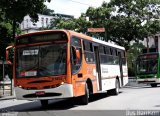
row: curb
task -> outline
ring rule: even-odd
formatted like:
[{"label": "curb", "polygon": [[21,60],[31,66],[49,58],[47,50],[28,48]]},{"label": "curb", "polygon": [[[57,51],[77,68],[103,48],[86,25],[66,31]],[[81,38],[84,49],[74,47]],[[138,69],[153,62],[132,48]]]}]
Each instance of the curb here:
[{"label": "curb", "polygon": [[8,96],[6,97],[0,97],[0,101],[13,99],[17,99],[16,98],[15,96]]}]

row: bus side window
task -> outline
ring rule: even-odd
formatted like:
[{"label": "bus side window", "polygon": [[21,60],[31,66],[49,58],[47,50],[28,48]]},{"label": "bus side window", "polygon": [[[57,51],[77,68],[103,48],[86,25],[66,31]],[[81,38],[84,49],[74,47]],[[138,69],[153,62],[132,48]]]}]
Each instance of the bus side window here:
[{"label": "bus side window", "polygon": [[72,58],[71,56],[72,60],[72,64],[74,64],[74,60],[76,59],[76,55],[74,51],[74,47],[72,45],[71,50],[71,54]]},{"label": "bus side window", "polygon": [[[72,37],[71,40],[71,60],[72,70],[72,74],[74,74],[78,72],[81,66],[82,60],[82,52],[81,43],[81,39],[80,39],[76,37]],[[78,50],[79,52],[79,58],[77,59],[76,56],[76,51],[74,50]],[[79,60],[77,61],[75,60]]]},{"label": "bus side window", "polygon": [[85,40],[83,42],[84,51],[85,57],[86,62],[89,63],[94,63],[95,61],[94,55],[92,42]]},{"label": "bus side window", "polygon": [[99,50],[101,54],[105,54],[105,47],[101,45],[99,46]]},{"label": "bus side window", "polygon": [[108,54],[109,56],[110,52],[110,48],[109,47],[105,47],[105,54]]},{"label": "bus side window", "polygon": [[113,55],[113,51],[111,47],[110,50],[110,55]]}]

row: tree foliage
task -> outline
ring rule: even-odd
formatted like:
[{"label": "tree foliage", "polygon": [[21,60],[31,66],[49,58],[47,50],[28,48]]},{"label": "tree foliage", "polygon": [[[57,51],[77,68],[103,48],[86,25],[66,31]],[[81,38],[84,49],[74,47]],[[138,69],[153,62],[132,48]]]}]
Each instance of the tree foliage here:
[{"label": "tree foliage", "polygon": [[0,10],[4,13],[4,17],[9,20],[12,21],[13,31],[12,38],[16,37],[15,36],[15,32],[17,27],[17,23],[21,23],[24,17],[24,16],[29,15],[33,20],[34,21],[38,21],[38,17],[37,13],[42,13],[43,10],[45,6],[44,3],[45,2],[47,1],[50,2],[50,0],[26,0],[28,1],[22,0],[1,0],[0,3]]},{"label": "tree foliage", "polygon": [[43,15],[47,15],[51,16],[55,15],[54,10],[48,9],[46,5],[43,9],[42,13]]},{"label": "tree foliage", "polygon": [[[160,7],[159,9],[160,2],[155,0],[111,0],[110,3],[103,2],[101,6],[96,8],[92,7],[89,7],[86,12],[86,13],[82,14],[78,19],[75,19],[67,21],[59,19],[57,20],[60,20],[56,22],[56,27],[66,29],[75,30],[79,32],[85,33],[92,36],[101,37],[105,40],[107,41],[109,40],[113,41],[119,45],[123,46],[128,50],[130,47],[130,42],[134,41],[137,42],[140,40],[144,40],[143,39],[153,35],[160,31],[160,20],[159,22],[160,14]],[[89,33],[87,32],[87,28],[92,28],[99,28],[104,27],[105,29],[105,33]],[[86,20],[86,18],[89,18],[89,21]]]},{"label": "tree foliage", "polygon": [[111,0],[110,5],[110,6],[115,8],[117,13],[115,16],[111,16],[107,26],[108,26],[108,33],[111,40],[114,41],[120,45],[125,46],[128,51],[129,47],[131,41],[135,41],[136,42],[154,34],[160,31],[160,27],[159,22],[157,19],[159,19],[159,11],[160,9],[156,8],[158,3],[159,2],[154,2],[154,3],[148,0]]},{"label": "tree foliage", "polygon": [[44,2],[49,1],[51,0],[25,0],[27,1],[23,0],[1,0],[0,3],[0,7],[5,14],[6,17],[11,20],[15,20],[16,22],[21,23],[22,19],[23,21],[24,16],[26,16],[28,14],[32,17],[34,21],[37,21],[38,19],[37,13],[42,13],[42,12],[44,8],[45,7]]},{"label": "tree foliage", "polygon": [[12,25],[11,25],[9,20],[5,20],[4,15],[5,14],[0,11],[0,51],[1,49],[0,56],[0,60],[4,60],[5,58],[5,48],[9,45],[7,44],[12,42],[11,38],[12,34],[12,30],[11,32],[12,28]]},{"label": "tree foliage", "polygon": [[57,18],[52,21],[50,26],[49,29],[65,29],[72,30],[83,33],[86,33],[89,26],[90,28],[91,24],[90,22],[86,20],[85,16],[83,16],[83,14],[77,19],[66,19],[61,17],[61,16]]}]

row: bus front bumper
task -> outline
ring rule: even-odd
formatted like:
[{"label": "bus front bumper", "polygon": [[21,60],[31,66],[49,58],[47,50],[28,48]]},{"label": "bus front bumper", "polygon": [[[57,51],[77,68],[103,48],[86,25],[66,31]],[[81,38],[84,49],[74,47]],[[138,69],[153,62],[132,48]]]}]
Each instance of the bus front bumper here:
[{"label": "bus front bumper", "polygon": [[[73,97],[73,86],[70,84],[64,84],[60,86],[59,87],[47,89],[33,90],[27,90],[19,87],[15,87],[16,98],[20,100],[45,100],[49,99],[64,98],[68,98]],[[38,92],[38,96],[37,94]]]},{"label": "bus front bumper", "polygon": [[154,78],[146,78],[144,79],[137,79],[137,82],[140,83],[148,84],[155,83],[160,83],[160,79]]}]

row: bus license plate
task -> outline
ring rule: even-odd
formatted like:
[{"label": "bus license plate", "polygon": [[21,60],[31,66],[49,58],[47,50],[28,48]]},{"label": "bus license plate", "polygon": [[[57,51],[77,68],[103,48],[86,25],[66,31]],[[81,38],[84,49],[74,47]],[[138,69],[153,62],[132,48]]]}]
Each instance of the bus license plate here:
[{"label": "bus license plate", "polygon": [[150,81],[147,79],[143,80],[146,81]]},{"label": "bus license plate", "polygon": [[38,96],[45,95],[45,91],[37,91],[36,94]]}]

